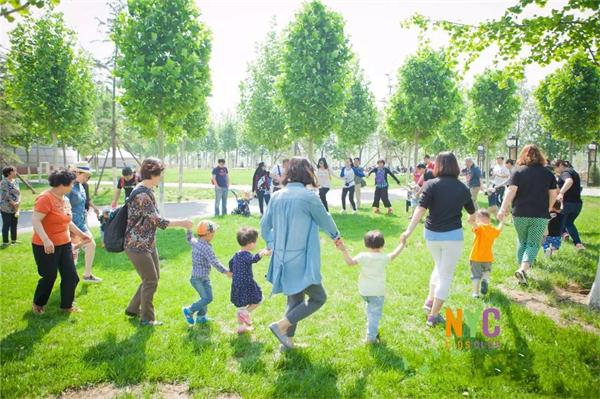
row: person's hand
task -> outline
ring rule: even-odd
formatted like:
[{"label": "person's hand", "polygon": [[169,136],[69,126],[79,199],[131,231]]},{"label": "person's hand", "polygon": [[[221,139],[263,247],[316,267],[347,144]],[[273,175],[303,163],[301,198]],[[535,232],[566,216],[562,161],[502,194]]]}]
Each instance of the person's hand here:
[{"label": "person's hand", "polygon": [[229,271],[224,274],[228,275],[226,276],[229,277],[231,280],[233,273]]},{"label": "person's hand", "polygon": [[504,209],[500,209],[496,216],[499,222],[503,222],[506,216],[506,211]]},{"label": "person's hand", "polygon": [[335,240],[334,239],[334,243],[337,249],[341,249],[345,247],[344,242],[342,239],[343,238],[339,238]]},{"label": "person's hand", "polygon": [[471,214],[470,214],[467,221],[469,222],[467,223],[473,224],[475,223],[475,219],[476,219],[475,213]]},{"label": "person's hand", "polygon": [[44,248],[44,252],[47,254],[52,254],[55,252],[55,248],[53,242],[48,239],[47,239],[43,241]]},{"label": "person's hand", "polygon": [[117,207],[117,203],[116,202],[112,202],[111,204],[111,208],[114,209]]},{"label": "person's hand", "polygon": [[85,244],[89,242],[91,242],[92,238],[91,233],[87,232],[83,232],[80,236],[81,239],[83,244]]},{"label": "person's hand", "polygon": [[190,219],[186,219],[182,221],[182,227],[183,227],[188,230],[191,230],[193,227],[193,223]]},{"label": "person's hand", "polygon": [[[564,194],[563,194],[559,192],[556,197],[556,201],[562,202],[563,200]],[[550,204],[551,206],[554,204]]]},{"label": "person's hand", "polygon": [[400,238],[400,242],[403,247],[404,247],[407,245],[407,241],[410,235],[411,234],[407,231],[405,231],[401,234]]},{"label": "person's hand", "polygon": [[272,250],[268,248],[263,248],[259,253],[260,256],[263,257],[267,256],[267,257],[272,255]]},{"label": "person's hand", "polygon": [[100,210],[96,208],[94,208],[94,211],[97,217],[99,217],[100,213]]}]

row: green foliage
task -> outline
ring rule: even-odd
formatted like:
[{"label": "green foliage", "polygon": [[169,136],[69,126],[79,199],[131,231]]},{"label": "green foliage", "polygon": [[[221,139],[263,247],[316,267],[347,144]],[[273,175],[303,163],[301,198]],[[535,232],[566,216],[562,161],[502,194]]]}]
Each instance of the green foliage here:
[{"label": "green foliage", "polygon": [[236,149],[238,145],[238,126],[236,122],[232,117],[227,115],[223,117],[221,121],[217,124],[216,131],[217,136],[220,144],[219,148],[226,153],[232,151]]},{"label": "green foliage", "polygon": [[340,15],[327,9],[321,1],[313,1],[306,4],[287,29],[287,35],[283,46],[281,74],[277,82],[278,92],[286,117],[287,125],[294,138],[307,138],[309,142],[309,157],[312,143],[322,141],[333,131],[338,131],[346,100],[346,90],[349,80],[349,62],[351,55],[347,39],[344,32],[344,21]]},{"label": "green foliage", "polygon": [[474,148],[479,144],[493,145],[505,137],[516,119],[520,104],[515,81],[505,73],[501,71],[488,69],[476,77],[473,85],[468,92],[468,107],[464,122],[464,134]]},{"label": "green foliage", "polygon": [[52,7],[59,4],[61,0],[0,0],[0,17],[4,18],[9,22],[13,22],[15,19],[13,14],[29,15],[30,11],[29,8],[32,6],[39,8],[42,8],[46,6]]},{"label": "green foliage", "polygon": [[[600,66],[598,47],[600,39],[600,3],[596,0],[570,0],[559,8],[556,3],[543,0],[518,0],[514,6],[508,8],[501,17],[483,22],[475,26],[443,20],[433,21],[421,15],[415,15],[403,23],[407,26],[415,26],[425,30],[431,27],[444,29],[450,36],[450,47],[455,54],[465,54],[467,67],[488,48],[496,48],[497,52],[494,60],[496,63],[512,60],[511,70],[517,75],[522,75],[524,64],[537,63],[541,65],[547,65],[555,61],[561,62],[568,59],[574,54],[581,52],[596,66]],[[535,12],[531,8],[536,6],[543,8],[545,12]]]},{"label": "green foliage", "polygon": [[580,54],[570,59],[568,63],[561,68],[545,78],[534,93],[542,118],[542,125],[557,138],[576,144],[581,145],[598,138],[600,127],[600,68],[590,63],[585,56]]},{"label": "green foliage", "polygon": [[280,73],[281,55],[281,44],[273,27],[268,34],[264,42],[257,47],[257,59],[252,63],[248,65],[248,74],[247,79],[240,83],[241,99],[239,106],[239,111],[244,131],[244,138],[248,143],[261,146],[272,152],[285,148],[291,144],[291,138],[287,130],[284,112],[280,104],[275,101],[276,95],[275,82]]},{"label": "green foliage", "polygon": [[[128,117],[149,136],[155,136],[159,128],[167,137],[173,138],[181,134],[183,121],[193,112],[202,113],[208,112],[204,101],[210,92],[209,58],[211,49],[210,33],[206,27],[198,21],[198,12],[192,0],[174,0],[170,1],[150,0],[131,0],[128,5],[128,11],[120,14],[117,20],[113,37],[119,51],[116,72],[120,78],[124,91],[121,101]],[[207,117],[198,115],[192,120],[203,121]],[[193,131],[188,124],[187,131]]]},{"label": "green foliage", "polygon": [[398,85],[396,90],[393,94],[386,110],[386,126],[391,136],[401,140],[412,140],[427,139],[445,124],[450,121],[457,107],[460,103],[460,96],[455,81],[456,77],[451,64],[443,51],[435,51],[429,48],[421,48],[416,54],[408,58],[398,72]]},{"label": "green foliage", "polygon": [[91,74],[90,60],[82,54],[75,54],[73,49],[75,45],[75,33],[65,26],[62,14],[49,12],[37,20],[28,18],[17,26],[10,34],[11,49],[7,61],[8,72],[6,86],[7,102],[19,112],[22,127],[48,141],[52,136],[64,142],[92,129],[93,113],[96,100],[96,94]]},{"label": "green foliage", "polygon": [[373,95],[361,69],[356,60],[352,68],[351,81],[348,91],[346,103],[341,124],[337,136],[340,144],[343,148],[352,149],[359,146],[363,146],[367,141],[370,135],[376,130],[378,123],[378,115]]}]

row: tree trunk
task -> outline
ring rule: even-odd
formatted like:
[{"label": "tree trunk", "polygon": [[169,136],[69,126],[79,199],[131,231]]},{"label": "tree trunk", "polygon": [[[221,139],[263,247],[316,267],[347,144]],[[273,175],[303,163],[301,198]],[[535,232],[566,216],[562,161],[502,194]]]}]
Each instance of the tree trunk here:
[{"label": "tree trunk", "polygon": [[57,168],[58,160],[58,148],[57,137],[56,133],[52,133],[52,138],[53,156],[52,169],[56,169]]},{"label": "tree trunk", "polygon": [[41,183],[41,176],[40,159],[39,142],[36,142],[36,160],[38,179],[38,183]]},{"label": "tree trunk", "polygon": [[66,147],[67,146],[63,144],[62,146],[63,158],[63,165],[66,169],[68,165],[67,164]]},{"label": "tree trunk", "polygon": [[415,133],[414,142],[414,147],[415,145],[414,152],[414,165],[413,165],[416,169],[416,165],[418,164],[418,158],[419,140],[419,132]]},{"label": "tree trunk", "polygon": [[[111,132],[112,159],[112,181],[115,182],[117,181],[116,158],[116,77],[113,69],[112,84],[112,107],[111,111],[112,115]],[[114,55],[116,60],[116,54],[117,50],[115,49]]]},{"label": "tree trunk", "polygon": [[600,311],[600,257],[599,259],[595,279],[590,292],[589,297],[589,306],[594,309]]},{"label": "tree trunk", "polygon": [[30,158],[30,149],[28,148],[25,149],[26,154],[26,158],[27,170],[28,180],[31,180],[31,175]]},{"label": "tree trunk", "polygon": [[314,160],[314,142],[312,138],[311,137],[308,141],[307,146],[307,153],[308,151],[307,158],[308,158],[310,162],[315,163]]},{"label": "tree trunk", "polygon": [[[157,138],[158,154],[158,158],[164,163],[165,149],[164,134],[159,120],[158,127]],[[162,215],[164,215],[164,179],[161,179],[159,186],[159,210]]]},{"label": "tree trunk", "polygon": [[185,142],[185,138],[182,138],[180,144],[179,165],[178,187],[178,203],[180,203],[182,199],[183,195],[183,170]]},{"label": "tree trunk", "polygon": [[569,144],[569,162],[573,163],[574,149],[574,145],[573,141],[570,141]]}]

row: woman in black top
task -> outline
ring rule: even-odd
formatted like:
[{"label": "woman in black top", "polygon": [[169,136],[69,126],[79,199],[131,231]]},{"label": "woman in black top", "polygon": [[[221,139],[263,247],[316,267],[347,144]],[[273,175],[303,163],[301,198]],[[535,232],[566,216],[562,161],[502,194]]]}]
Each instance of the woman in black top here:
[{"label": "woman in black top", "polygon": [[469,189],[462,183],[458,179],[460,168],[457,160],[453,153],[445,152],[439,154],[436,159],[434,171],[435,178],[425,183],[419,206],[415,210],[410,224],[401,236],[401,242],[405,245],[408,238],[412,233],[427,210],[430,210],[425,223],[425,238],[428,249],[436,264],[430,279],[429,294],[424,306],[429,313],[427,320],[427,325],[432,327],[445,321],[439,313],[443,304],[447,298],[456,266],[462,255],[464,243],[461,217],[463,207],[473,218],[475,207]]},{"label": "woman in black top", "polygon": [[517,260],[520,265],[519,269],[514,273],[520,284],[527,284],[527,273],[537,256],[550,216],[549,212],[556,199],[556,180],[552,173],[545,167],[546,161],[545,157],[535,145],[531,144],[524,147],[508,182],[508,189],[498,215],[498,220],[503,221],[509,207],[513,206],[513,219],[518,238]]},{"label": "woman in black top", "polygon": [[260,162],[257,168],[254,173],[253,178],[252,187],[252,191],[256,196],[259,202],[259,208],[262,216],[264,212],[264,207],[268,205],[270,198],[270,186],[269,173],[266,169],[265,162]]},{"label": "woman in black top", "polygon": [[582,208],[581,192],[582,188],[579,174],[573,168],[569,161],[559,160],[555,162],[555,171],[558,177],[558,186],[561,187],[556,199],[562,203],[562,217],[561,234],[566,235],[567,232],[572,239],[577,249],[581,250],[585,248],[580,239],[577,228],[574,223]]}]

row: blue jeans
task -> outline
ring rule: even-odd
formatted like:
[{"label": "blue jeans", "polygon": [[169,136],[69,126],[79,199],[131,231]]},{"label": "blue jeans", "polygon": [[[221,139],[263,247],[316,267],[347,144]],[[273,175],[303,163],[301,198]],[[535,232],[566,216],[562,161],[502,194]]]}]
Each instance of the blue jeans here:
[{"label": "blue jeans", "polygon": [[205,316],[207,312],[207,306],[212,302],[213,298],[212,289],[209,277],[192,277],[190,280],[191,284],[201,297],[200,300],[194,303],[190,307],[192,314],[197,312],[197,316],[200,317]]},{"label": "blue jeans", "polygon": [[215,186],[215,216],[219,216],[219,204],[221,204],[221,215],[226,215],[227,213],[227,202],[228,188],[226,187],[221,187],[217,186],[216,188]]},{"label": "blue jeans", "polygon": [[379,322],[382,316],[382,310],[384,302],[384,296],[362,296],[366,303],[367,323],[367,339],[372,340],[376,340],[377,338],[379,327]]},{"label": "blue jeans", "polygon": [[582,209],[582,203],[566,202],[563,203],[562,216],[563,214],[562,221],[561,232],[563,233],[568,232],[572,239],[574,244],[582,243],[579,236],[578,231],[574,223]]}]

